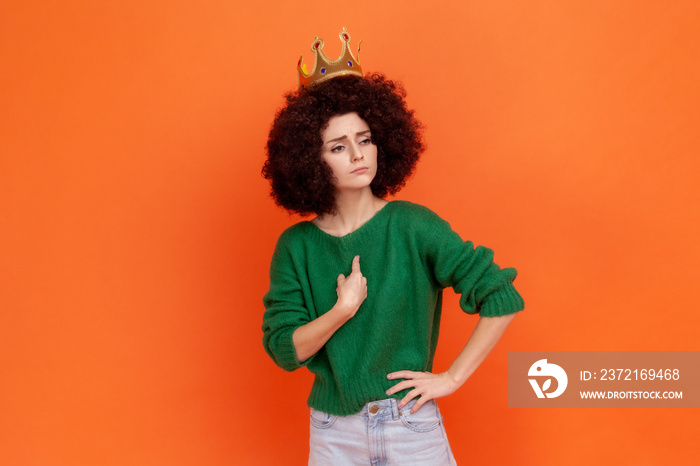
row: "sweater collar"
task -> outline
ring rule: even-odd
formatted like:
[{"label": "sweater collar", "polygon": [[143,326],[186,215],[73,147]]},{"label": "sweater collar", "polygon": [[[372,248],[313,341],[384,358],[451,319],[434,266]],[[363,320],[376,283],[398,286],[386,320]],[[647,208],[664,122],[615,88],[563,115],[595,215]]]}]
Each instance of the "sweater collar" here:
[{"label": "sweater collar", "polygon": [[378,227],[382,223],[382,219],[389,215],[394,205],[398,201],[390,201],[380,209],[368,220],[353,231],[345,235],[339,236],[332,235],[322,230],[310,221],[305,221],[308,227],[314,234],[315,238],[341,243],[351,242],[364,239],[370,236]]}]

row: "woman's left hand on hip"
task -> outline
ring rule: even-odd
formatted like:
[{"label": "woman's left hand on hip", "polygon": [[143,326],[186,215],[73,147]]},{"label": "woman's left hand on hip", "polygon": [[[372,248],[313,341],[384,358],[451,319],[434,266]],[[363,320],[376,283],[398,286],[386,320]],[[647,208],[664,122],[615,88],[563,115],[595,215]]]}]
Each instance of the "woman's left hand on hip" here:
[{"label": "woman's left hand on hip", "polygon": [[409,371],[406,370],[389,373],[386,377],[391,380],[396,379],[405,379],[386,391],[386,395],[391,395],[405,389],[413,388],[403,398],[399,403],[398,407],[401,408],[414,398],[420,396],[411,410],[411,414],[417,412],[423,404],[429,400],[449,395],[458,389],[461,385],[448,371],[440,373],[422,372]]}]

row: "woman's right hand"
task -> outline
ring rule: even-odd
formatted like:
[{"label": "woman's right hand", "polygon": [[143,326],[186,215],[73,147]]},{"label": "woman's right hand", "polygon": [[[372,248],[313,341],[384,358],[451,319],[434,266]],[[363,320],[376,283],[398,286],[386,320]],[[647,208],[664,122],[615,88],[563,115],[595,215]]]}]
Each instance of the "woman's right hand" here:
[{"label": "woman's right hand", "polygon": [[360,258],[359,255],[353,258],[351,274],[346,277],[341,273],[337,279],[337,290],[338,299],[337,304],[348,313],[348,319],[354,316],[360,306],[367,296],[367,279],[362,274],[360,268]]},{"label": "woman's right hand", "polygon": [[337,279],[337,290],[338,299],[335,305],[327,312],[313,320],[297,328],[293,334],[293,342],[298,363],[302,363],[318,352],[338,329],[353,317],[367,296],[367,279],[360,273],[359,256],[355,256],[352,263],[352,270],[349,276],[339,275]]}]

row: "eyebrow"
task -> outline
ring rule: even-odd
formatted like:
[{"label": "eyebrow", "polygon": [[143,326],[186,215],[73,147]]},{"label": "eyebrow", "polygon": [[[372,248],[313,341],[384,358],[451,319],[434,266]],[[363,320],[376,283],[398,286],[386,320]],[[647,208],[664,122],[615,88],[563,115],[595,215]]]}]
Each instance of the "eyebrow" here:
[{"label": "eyebrow", "polygon": [[[324,144],[328,144],[336,142],[342,140],[347,139],[347,135],[345,135],[340,137],[326,141]],[[356,136],[367,134],[372,132],[370,130],[366,130],[364,131],[363,131],[356,133]]]}]

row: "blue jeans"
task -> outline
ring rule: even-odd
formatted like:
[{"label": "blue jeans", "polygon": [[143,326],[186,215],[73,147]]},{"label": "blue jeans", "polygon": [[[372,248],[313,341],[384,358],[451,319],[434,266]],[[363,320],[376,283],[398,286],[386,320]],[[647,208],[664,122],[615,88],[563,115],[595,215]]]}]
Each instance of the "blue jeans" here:
[{"label": "blue jeans", "polygon": [[446,436],[442,419],[435,400],[429,400],[414,414],[409,413],[416,400],[413,400],[399,411],[397,399],[387,399],[367,403],[359,413],[347,416],[337,416],[311,409],[310,422],[310,448],[309,465],[418,465],[435,466],[456,464]]}]

